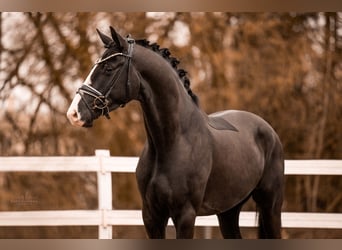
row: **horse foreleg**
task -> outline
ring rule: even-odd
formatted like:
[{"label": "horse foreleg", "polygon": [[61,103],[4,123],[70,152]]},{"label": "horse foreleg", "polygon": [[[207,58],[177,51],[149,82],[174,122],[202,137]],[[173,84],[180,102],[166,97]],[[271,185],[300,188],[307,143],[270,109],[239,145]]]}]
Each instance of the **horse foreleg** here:
[{"label": "horse foreleg", "polygon": [[192,239],[194,235],[194,228],[195,224],[196,214],[194,209],[188,206],[181,209],[175,216],[171,216],[174,223],[176,231],[176,238],[179,239]]},{"label": "horse foreleg", "polygon": [[147,234],[150,239],[165,239],[165,234],[168,218],[168,217],[158,213],[154,213],[145,207],[143,207],[142,212],[145,229]]}]

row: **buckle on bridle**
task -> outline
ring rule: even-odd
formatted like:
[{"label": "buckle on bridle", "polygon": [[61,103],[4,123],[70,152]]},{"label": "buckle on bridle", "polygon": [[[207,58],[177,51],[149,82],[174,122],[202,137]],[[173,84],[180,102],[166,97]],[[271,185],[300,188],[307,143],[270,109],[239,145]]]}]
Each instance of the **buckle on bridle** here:
[{"label": "buckle on bridle", "polygon": [[99,109],[97,110],[101,110],[101,115],[105,116],[108,119],[110,119],[109,112],[109,106],[111,101],[106,98],[105,96],[101,95],[102,96],[98,96],[94,97],[93,105],[92,109],[94,110]]},{"label": "buckle on bridle", "polygon": [[129,44],[132,44],[136,41],[131,37],[130,33],[129,35],[127,35],[126,39]]},{"label": "buckle on bridle", "polygon": [[103,96],[97,96],[94,98],[93,105],[93,109],[103,109],[108,108],[108,106],[110,102],[110,101]]}]

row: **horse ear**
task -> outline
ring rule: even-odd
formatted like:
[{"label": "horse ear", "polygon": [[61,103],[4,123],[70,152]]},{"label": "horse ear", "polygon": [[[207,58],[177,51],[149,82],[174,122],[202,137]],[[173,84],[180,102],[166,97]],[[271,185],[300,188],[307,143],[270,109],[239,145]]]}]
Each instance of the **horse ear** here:
[{"label": "horse ear", "polygon": [[111,25],[110,27],[111,35],[113,40],[118,47],[122,49],[123,49],[123,47],[126,43],[125,44],[125,39],[121,37],[121,35],[117,33],[113,27]]},{"label": "horse ear", "polygon": [[96,30],[97,32],[104,45],[106,46],[110,45],[110,44],[112,41],[112,39],[98,30],[97,28]]}]

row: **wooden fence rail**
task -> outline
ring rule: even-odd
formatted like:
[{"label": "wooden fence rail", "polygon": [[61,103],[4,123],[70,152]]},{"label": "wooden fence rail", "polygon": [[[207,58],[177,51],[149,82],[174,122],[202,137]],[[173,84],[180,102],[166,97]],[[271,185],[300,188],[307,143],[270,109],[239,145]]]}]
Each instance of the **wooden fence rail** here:
[{"label": "wooden fence rail", "polygon": [[[87,226],[99,226],[99,239],[112,239],[112,226],[125,225],[143,225],[141,210],[114,210],[112,206],[112,183],[111,172],[134,173],[138,161],[138,157],[111,157],[108,150],[96,150],[95,156],[83,157],[0,157],[0,172],[96,172],[98,180],[98,210],[67,210],[45,211],[8,211],[0,212],[0,226],[70,226],[74,225]],[[282,226],[285,228],[319,228],[342,229],[342,213],[310,213],[282,212]],[[285,175],[342,175],[342,160],[285,160]],[[245,227],[253,227],[257,226],[256,216],[255,212],[247,212],[243,211],[240,215],[240,226]],[[196,218],[196,226],[218,226],[216,216],[202,216]],[[173,225],[170,219],[169,225]]]}]

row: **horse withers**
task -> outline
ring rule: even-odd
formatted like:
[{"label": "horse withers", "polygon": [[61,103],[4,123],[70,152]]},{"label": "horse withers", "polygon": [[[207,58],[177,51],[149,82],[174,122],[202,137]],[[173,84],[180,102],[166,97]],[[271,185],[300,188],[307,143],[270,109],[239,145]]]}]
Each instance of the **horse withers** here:
[{"label": "horse withers", "polygon": [[156,44],[151,44],[146,40],[135,40],[130,37],[123,38],[110,26],[111,37],[97,31],[105,47],[104,54],[95,64],[82,86],[78,89],[77,93],[67,112],[67,117],[73,125],[87,127],[92,126],[94,120],[102,115],[108,118],[110,112],[133,100],[138,101],[142,108],[147,139],[136,170],[136,176],[142,200],[142,215],[147,234],[151,238],[164,238],[168,219],[172,219],[175,226],[177,238],[193,238],[196,216],[217,214],[223,238],[240,238],[239,215],[242,206],[251,196],[256,203],[259,213],[259,237],[264,238],[281,238],[281,210],[283,199],[284,173],[284,162],[282,146],[278,136],[269,124],[257,115],[243,111],[223,111],[208,115],[200,109],[197,98],[190,88],[190,82],[185,70],[177,68],[179,61],[171,55],[168,49],[162,49]]}]

